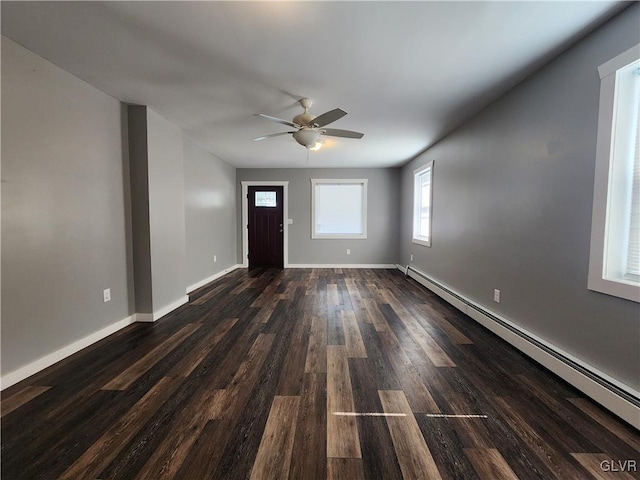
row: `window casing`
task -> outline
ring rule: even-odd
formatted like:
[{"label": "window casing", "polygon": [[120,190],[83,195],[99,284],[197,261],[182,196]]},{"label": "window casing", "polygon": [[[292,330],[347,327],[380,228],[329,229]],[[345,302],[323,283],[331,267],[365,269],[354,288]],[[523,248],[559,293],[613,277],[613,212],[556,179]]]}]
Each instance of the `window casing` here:
[{"label": "window casing", "polygon": [[640,302],[640,138],[639,127],[640,105],[640,44],[599,67],[601,83],[594,191],[588,289]]},{"label": "window casing", "polygon": [[433,176],[433,160],[426,165],[414,171],[414,198],[413,221],[413,232],[412,241],[414,243],[430,247],[431,245],[432,206]]},{"label": "window casing", "polygon": [[367,179],[311,179],[312,188],[311,203],[312,214],[311,235],[312,239],[367,239]]}]

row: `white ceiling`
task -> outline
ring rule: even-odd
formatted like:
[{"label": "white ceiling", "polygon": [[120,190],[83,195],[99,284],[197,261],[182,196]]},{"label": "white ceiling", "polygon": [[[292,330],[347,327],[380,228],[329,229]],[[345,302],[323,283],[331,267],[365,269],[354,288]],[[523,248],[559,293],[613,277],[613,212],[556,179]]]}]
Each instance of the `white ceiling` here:
[{"label": "white ceiling", "polygon": [[[517,83],[566,47],[625,6],[618,2],[480,2],[8,2],[2,1],[2,34],[21,44],[121,101],[147,105],[184,129],[186,136],[235,167],[383,167],[403,164]],[[311,112],[316,115],[339,106],[350,113],[328,127],[365,132],[361,140],[328,137],[322,150],[309,154],[288,135],[254,143],[253,137],[289,130],[284,126],[252,116],[259,112],[289,120],[302,110],[295,101],[304,96],[315,100]]]}]

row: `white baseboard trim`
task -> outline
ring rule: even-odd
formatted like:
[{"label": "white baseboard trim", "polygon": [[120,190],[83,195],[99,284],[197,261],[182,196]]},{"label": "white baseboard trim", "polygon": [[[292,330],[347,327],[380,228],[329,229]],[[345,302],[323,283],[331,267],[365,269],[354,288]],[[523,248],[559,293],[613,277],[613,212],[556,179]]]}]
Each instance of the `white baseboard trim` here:
[{"label": "white baseboard trim", "polygon": [[239,268],[243,268],[243,264],[237,264],[232,266],[210,276],[196,283],[191,285],[186,288],[186,293],[188,294],[209,283],[235,270]]},{"label": "white baseboard trim", "polygon": [[136,313],[87,336],[75,342],[45,356],[0,378],[0,390],[7,388],[74,354],[96,342],[135,322],[154,322],[174,310],[187,303],[190,299],[185,295],[178,300],[160,309],[153,313]]},{"label": "white baseboard trim", "polygon": [[135,322],[134,315],[125,318],[102,329],[76,341],[71,344],[38,359],[0,378],[0,390],[3,390],[76,353],[81,350],[131,324]]},{"label": "white baseboard trim", "polygon": [[185,304],[189,302],[189,298],[186,294],[178,300],[172,303],[161,308],[153,313],[153,322],[168,314],[174,310]]},{"label": "white baseboard trim", "polygon": [[288,264],[285,268],[336,268],[371,269],[393,269],[397,268],[397,264]]},{"label": "white baseboard trim", "polygon": [[135,322],[154,322],[164,316],[176,309],[185,304],[189,301],[189,297],[185,295],[178,300],[170,304],[165,306],[158,310],[152,313],[138,313],[134,314]]},{"label": "white baseboard trim", "polygon": [[146,322],[152,322],[154,321],[154,317],[152,313],[136,313],[132,316],[134,316],[134,321],[143,323]]},{"label": "white baseboard trim", "polygon": [[[407,274],[415,280],[503,339],[534,360],[545,367],[606,408],[636,428],[640,429],[640,408],[557,357],[513,331],[513,329],[532,339],[558,355],[567,359],[571,362],[593,375],[602,379],[621,390],[636,398],[640,398],[640,393],[631,387],[622,383],[603,372],[522,328],[514,323],[469,299],[442,282],[436,281],[456,296],[451,294],[430,281],[424,273],[418,274],[411,268]],[[398,269],[406,273],[408,268],[398,265]],[[503,326],[491,317],[492,316],[510,327]]]}]

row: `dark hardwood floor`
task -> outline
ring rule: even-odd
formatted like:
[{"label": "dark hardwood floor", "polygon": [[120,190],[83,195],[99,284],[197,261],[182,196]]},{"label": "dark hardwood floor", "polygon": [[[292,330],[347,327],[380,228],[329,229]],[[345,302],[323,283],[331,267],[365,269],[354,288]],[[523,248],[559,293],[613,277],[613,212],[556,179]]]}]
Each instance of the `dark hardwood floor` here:
[{"label": "dark hardwood floor", "polygon": [[393,270],[296,269],[289,270],[260,269],[251,271],[238,270],[191,294],[190,302],[154,324],[135,324],[2,392],[2,479],[263,479],[503,479],[624,479],[640,477],[640,434],[401,273]]}]

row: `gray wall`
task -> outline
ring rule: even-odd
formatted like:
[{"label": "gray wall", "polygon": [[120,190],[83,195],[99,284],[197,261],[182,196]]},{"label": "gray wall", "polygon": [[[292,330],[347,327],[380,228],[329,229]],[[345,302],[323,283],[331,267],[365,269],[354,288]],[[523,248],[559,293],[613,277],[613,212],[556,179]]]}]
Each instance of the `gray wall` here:
[{"label": "gray wall", "polygon": [[[635,389],[640,387],[640,328],[638,304],[587,290],[589,251],[599,95],[598,66],[639,42],[640,7],[636,4],[609,22],[442,140],[402,170],[402,225],[401,258],[405,265],[414,254],[413,266]],[[411,244],[412,171],[430,160],[434,160],[433,237],[431,248]],[[502,290],[502,303],[493,303],[493,288]]]},{"label": "gray wall", "polygon": [[[187,285],[193,285],[236,264],[237,260],[236,231],[236,169],[190,141],[185,140],[183,145],[184,153],[184,187],[185,197],[186,251]],[[213,262],[216,255],[217,261]]]},{"label": "gray wall", "polygon": [[[123,136],[124,125],[119,102],[7,39],[2,37],[2,356],[3,375],[124,318],[131,314],[127,277],[127,215],[125,211]],[[102,290],[111,287],[112,302],[103,303]]]},{"label": "gray wall", "polygon": [[128,107],[129,117],[129,154],[131,162],[133,229],[133,250],[136,305],[136,313],[155,313],[185,298],[186,286],[186,259],[183,142],[182,130],[147,107],[133,105]]},{"label": "gray wall", "polygon": [[[398,261],[398,235],[400,226],[398,212],[400,196],[399,191],[399,169],[237,169],[238,203],[238,263],[242,263],[241,198],[241,181],[255,181],[274,180],[289,181],[289,216],[294,222],[289,228],[289,264],[392,264]],[[355,240],[331,239],[311,239],[311,178],[329,179],[336,178],[368,179],[368,238]],[[346,249],[351,249],[351,255],[346,255]]]},{"label": "gray wall", "polygon": [[127,107],[128,115],[128,135],[131,190],[132,229],[133,268],[135,309],[135,313],[153,313],[151,264],[149,209],[149,191],[147,135],[147,116],[146,107],[132,105]]},{"label": "gray wall", "polygon": [[[156,312],[184,299],[187,283],[186,235],[190,243],[190,279],[197,282],[212,275],[204,260],[208,246],[215,246],[220,271],[236,263],[235,170],[183,139],[181,129],[144,106],[125,108],[123,104],[2,36],[2,159],[2,370],[3,376],[134,314]],[[198,200],[222,199],[222,204],[204,212],[199,210]],[[104,304],[101,291],[110,287],[112,300]],[[196,203],[185,204],[185,191]],[[185,223],[187,213],[191,221],[188,235]]]},{"label": "gray wall", "polygon": [[186,255],[185,232],[184,174],[182,130],[147,107],[147,135],[149,190],[149,213],[153,310],[156,312],[184,298],[186,291]]}]

